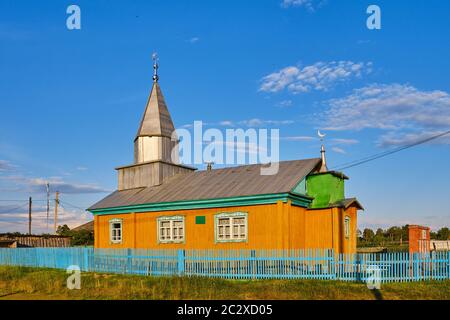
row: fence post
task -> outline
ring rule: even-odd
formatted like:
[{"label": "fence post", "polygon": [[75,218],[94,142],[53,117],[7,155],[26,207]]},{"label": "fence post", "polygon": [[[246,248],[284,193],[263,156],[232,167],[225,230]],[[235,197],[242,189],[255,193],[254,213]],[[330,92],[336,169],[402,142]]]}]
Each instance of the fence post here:
[{"label": "fence post", "polygon": [[356,280],[357,282],[361,282],[361,258],[359,253],[356,253]]},{"label": "fence post", "polygon": [[330,265],[331,269],[330,272],[332,276],[332,279],[337,279],[337,275],[336,260],[334,249],[330,249],[328,255],[329,253],[330,259]]},{"label": "fence post", "polygon": [[450,279],[450,251],[447,251],[447,279]]},{"label": "fence post", "polygon": [[127,268],[126,273],[128,274],[132,274],[132,251],[129,247],[129,249],[127,249]]},{"label": "fence post", "polygon": [[83,248],[84,258],[84,268],[85,270],[83,271],[88,272],[89,270],[89,254],[90,248],[83,247],[85,248]]},{"label": "fence post", "polygon": [[179,276],[183,275],[185,272],[185,251],[183,250],[178,250],[178,260],[177,258],[178,274]]},{"label": "fence post", "polygon": [[250,257],[251,264],[250,262],[251,267],[251,271],[250,273],[252,274],[252,278],[256,278],[257,272],[258,274],[257,265],[256,256],[256,252],[255,250],[251,250],[250,254],[251,258]]}]

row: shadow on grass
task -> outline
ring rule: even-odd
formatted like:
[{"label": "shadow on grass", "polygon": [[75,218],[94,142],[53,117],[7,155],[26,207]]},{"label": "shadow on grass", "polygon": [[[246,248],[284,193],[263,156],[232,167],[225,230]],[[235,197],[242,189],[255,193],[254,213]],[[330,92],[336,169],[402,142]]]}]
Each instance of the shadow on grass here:
[{"label": "shadow on grass", "polygon": [[378,289],[372,289],[371,291],[373,294],[375,299],[378,300],[383,300],[383,297],[381,291]]}]

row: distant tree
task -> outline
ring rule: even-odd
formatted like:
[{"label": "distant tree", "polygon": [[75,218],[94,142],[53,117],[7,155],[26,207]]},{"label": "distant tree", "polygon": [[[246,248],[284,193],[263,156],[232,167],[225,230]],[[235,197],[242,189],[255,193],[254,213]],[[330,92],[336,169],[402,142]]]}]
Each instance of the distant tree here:
[{"label": "distant tree", "polygon": [[[404,225],[400,227],[398,226],[393,226],[385,230],[378,228],[375,233],[371,229],[367,228],[363,230],[361,238],[358,238],[357,246],[388,246],[397,245],[399,241],[402,244],[409,239],[409,225]],[[450,240],[450,229],[447,227],[443,227],[437,231],[430,231],[430,238],[434,240]]]},{"label": "distant tree", "polygon": [[446,227],[442,227],[444,228],[439,229],[436,234],[438,240],[449,240],[450,238],[450,229]]},{"label": "distant tree", "polygon": [[380,236],[383,237],[384,236],[384,232],[383,229],[379,228],[376,230],[376,236]]},{"label": "distant tree", "polygon": [[385,241],[385,234],[383,230],[384,229],[378,228],[376,231],[375,236],[373,240],[374,243],[378,245],[383,244]]},{"label": "distant tree", "polygon": [[74,246],[80,246],[93,245],[94,243],[94,233],[87,230],[81,230],[79,231],[72,231],[72,239],[71,244]]},{"label": "distant tree", "polygon": [[67,225],[62,225],[64,226],[58,226],[57,230],[57,234],[63,236],[67,236],[71,237],[71,245],[74,246],[80,246],[93,245],[94,243],[94,236],[93,232],[86,230],[81,230],[77,231],[71,230],[70,229]]},{"label": "distant tree", "polygon": [[408,241],[409,239],[409,225],[405,225],[403,226],[402,227],[402,240],[404,241]]},{"label": "distant tree", "polygon": [[61,227],[61,225],[57,227],[57,231],[55,232],[59,235],[64,236],[69,236],[70,234],[70,228],[65,224],[63,225]]},{"label": "distant tree", "polygon": [[368,242],[373,241],[373,240],[375,236],[375,234],[373,230],[369,228],[365,228],[363,232],[363,239]]},{"label": "distant tree", "polygon": [[392,227],[391,227],[386,231],[386,235],[387,235],[389,241],[398,241],[401,239],[402,235],[402,230],[400,227],[394,226]]}]

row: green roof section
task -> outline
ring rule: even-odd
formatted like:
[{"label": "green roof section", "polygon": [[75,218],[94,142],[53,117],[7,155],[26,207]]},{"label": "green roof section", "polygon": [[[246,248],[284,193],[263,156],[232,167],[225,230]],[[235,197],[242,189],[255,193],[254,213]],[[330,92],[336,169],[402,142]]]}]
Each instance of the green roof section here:
[{"label": "green roof section", "polygon": [[305,195],[307,194],[306,183],[306,177],[302,179],[301,179],[299,183],[291,190],[291,192],[296,194]]},{"label": "green roof section", "polygon": [[332,206],[336,203],[345,199],[345,180],[349,178],[344,175],[333,171],[328,172],[314,174],[307,175],[306,181],[307,195],[313,197],[314,199],[311,204],[311,208],[327,208]]}]

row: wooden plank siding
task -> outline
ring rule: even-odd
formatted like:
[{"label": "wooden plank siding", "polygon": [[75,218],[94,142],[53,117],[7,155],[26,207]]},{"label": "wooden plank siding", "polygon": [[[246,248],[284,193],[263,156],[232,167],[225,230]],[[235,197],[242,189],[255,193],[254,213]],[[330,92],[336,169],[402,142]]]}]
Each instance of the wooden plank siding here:
[{"label": "wooden plank siding", "polygon": [[[234,207],[151,212],[123,214],[95,215],[95,248],[177,249],[250,249],[254,250],[263,249],[332,249],[340,253],[356,253],[356,229],[357,219],[356,208],[350,207],[345,211],[341,208],[334,208],[311,210],[293,205],[289,202],[280,201],[275,204],[270,204]],[[241,242],[215,243],[215,215],[227,212],[246,212],[248,216],[248,232],[247,241]],[[157,234],[157,218],[163,216],[183,216],[185,220],[185,243],[158,243]],[[122,243],[114,244],[110,242],[109,220],[117,218],[122,219]],[[349,239],[345,239],[344,232],[344,218],[347,214],[351,218],[351,235]],[[206,216],[205,224],[195,224],[196,216]]]}]

